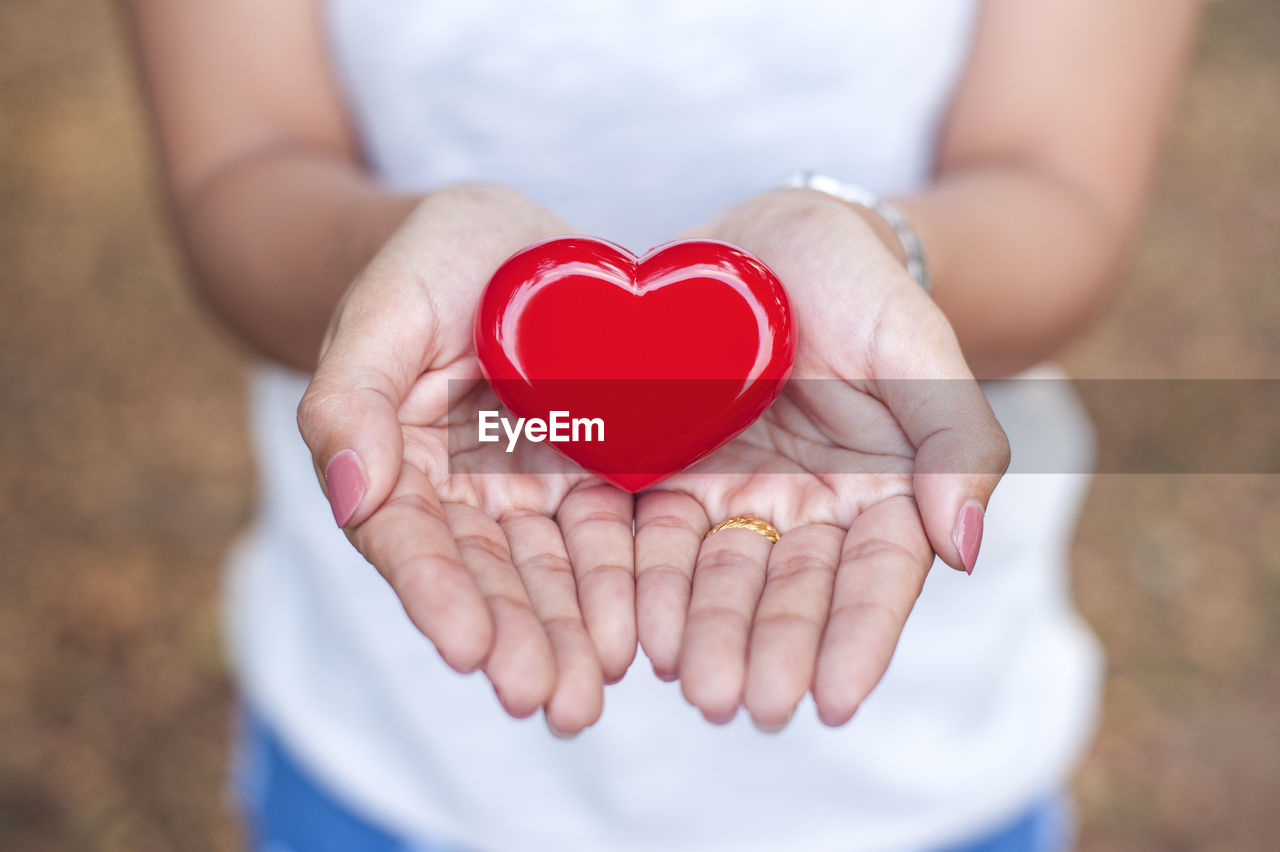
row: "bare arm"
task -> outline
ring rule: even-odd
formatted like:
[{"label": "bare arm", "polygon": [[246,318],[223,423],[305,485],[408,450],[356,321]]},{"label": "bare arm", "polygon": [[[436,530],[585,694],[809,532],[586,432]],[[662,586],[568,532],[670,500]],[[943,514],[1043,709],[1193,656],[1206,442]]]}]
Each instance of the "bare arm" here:
[{"label": "bare arm", "polygon": [[327,324],[343,291],[414,207],[419,199],[394,193],[370,180],[359,166],[359,155],[330,69],[318,5],[314,0],[220,0],[214,3],[191,0],[130,0],[129,6],[144,77],[160,137],[175,209],[201,291],[226,322],[263,354],[301,369],[313,368]]},{"label": "bare arm", "polygon": [[922,235],[934,277],[935,297],[953,325],[972,368],[980,376],[1008,375],[1050,356],[1082,328],[1109,296],[1126,246],[1138,224],[1164,120],[1192,42],[1200,7],[1199,0],[985,0],[971,61],[942,134],[935,183],[922,193],[898,200]]}]

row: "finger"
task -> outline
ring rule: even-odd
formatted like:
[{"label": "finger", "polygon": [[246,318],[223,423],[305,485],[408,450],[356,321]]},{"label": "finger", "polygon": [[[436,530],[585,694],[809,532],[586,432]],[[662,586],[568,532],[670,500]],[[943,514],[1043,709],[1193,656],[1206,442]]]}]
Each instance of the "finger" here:
[{"label": "finger", "polygon": [[908,616],[920,592],[933,555],[911,497],[893,497],[866,510],[855,519],[843,544],[831,599],[831,608],[820,646],[813,689],[820,720],[829,725],[844,725],[884,674]]},{"label": "finger", "polygon": [[[878,382],[885,400],[916,449],[913,488],[927,535],[935,553],[951,567],[972,573],[981,542],[983,517],[990,496],[1006,469],[1010,458],[1007,438],[970,371],[951,328],[936,307],[926,311],[893,310],[877,340],[875,372],[880,375],[903,375],[893,365],[911,364],[915,373],[907,378]],[[925,299],[923,294],[913,292],[914,299]]]},{"label": "finger", "polygon": [[792,529],[771,549],[763,591],[754,618],[750,639],[744,704],[758,728],[768,731],[778,730],[788,722],[800,700],[812,685],[820,640],[826,624],[838,561],[846,531],[831,525],[815,524]]},{"label": "finger", "polygon": [[484,664],[484,669],[506,711],[519,718],[527,717],[548,701],[555,686],[555,666],[552,648],[513,564],[505,535],[497,522],[475,507],[454,503],[444,505],[445,515],[466,569],[470,572],[490,611],[494,626],[493,646]]},{"label": "finger", "polygon": [[576,733],[598,720],[602,711],[604,681],[600,663],[578,606],[577,589],[568,555],[559,529],[553,520],[542,515],[526,514],[505,519],[501,525],[510,545],[512,558],[526,589],[534,611],[541,621],[554,653],[557,674],[555,689],[546,707],[546,721],[553,731],[562,734]]},{"label": "finger", "polygon": [[587,628],[600,659],[606,682],[615,682],[623,676],[634,658],[636,647],[633,519],[635,499],[628,493],[606,484],[601,483],[576,489],[566,496],[557,515],[577,583],[578,599]]},{"label": "finger", "polygon": [[700,709],[709,722],[724,724],[733,718],[741,702],[746,675],[747,644],[751,623],[763,585],[771,544],[764,536],[746,529],[725,529],[703,540],[695,565],[691,598],[680,656],[679,672],[683,693],[688,701]]},{"label": "finger", "polygon": [[656,675],[664,681],[674,680],[678,673],[680,648],[689,606],[694,566],[703,537],[710,527],[710,522],[700,503],[690,496],[676,492],[655,491],[642,494],[636,500],[635,565],[636,577],[636,616],[639,641],[651,661]]},{"label": "finger", "polygon": [[464,565],[438,498],[424,474],[405,464],[392,494],[370,518],[352,530],[351,539],[359,551],[376,567],[396,593],[411,621],[436,647],[448,665],[460,672],[471,672],[481,665],[489,654],[494,632],[491,617],[480,590]]}]

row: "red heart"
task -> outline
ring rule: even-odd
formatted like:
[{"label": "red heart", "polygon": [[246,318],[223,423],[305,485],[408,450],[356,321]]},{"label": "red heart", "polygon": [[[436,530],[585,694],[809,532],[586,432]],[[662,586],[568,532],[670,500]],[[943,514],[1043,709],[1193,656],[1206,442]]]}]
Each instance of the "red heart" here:
[{"label": "red heart", "polygon": [[475,344],[482,371],[502,403],[516,416],[550,421],[552,411],[568,411],[567,418],[602,419],[604,440],[585,426],[575,437],[568,425],[557,434],[571,439],[551,446],[616,486],[635,492],[676,473],[730,441],[765,411],[780,392],[794,361],[796,340],[788,299],[778,279],[759,259],[727,243],[697,240],[674,242],[654,249],[639,259],[615,244],[588,237],[562,237],[521,250],[499,268],[487,286],[476,317]]}]

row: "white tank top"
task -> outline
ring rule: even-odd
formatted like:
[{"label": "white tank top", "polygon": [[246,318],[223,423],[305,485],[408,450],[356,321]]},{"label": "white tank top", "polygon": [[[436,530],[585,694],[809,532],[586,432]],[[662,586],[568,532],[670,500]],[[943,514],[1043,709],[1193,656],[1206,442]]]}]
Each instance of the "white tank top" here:
[{"label": "white tank top", "polygon": [[[233,653],[248,698],[318,778],[372,817],[409,837],[489,849],[716,849],[897,850],[929,847],[987,830],[1060,785],[1090,734],[1099,676],[1098,650],[1072,609],[1067,586],[1066,551],[1085,476],[1012,474],[991,500],[981,558],[972,578],[944,568],[931,572],[886,677],[848,726],[823,728],[807,698],[782,734],[759,734],[744,713],[725,728],[711,726],[639,656],[622,682],[607,688],[603,720],[571,742],[552,738],[539,715],[519,722],[506,716],[484,677],[453,674],[408,621],[390,589],[335,528],[294,421],[306,376],[263,366],[251,385],[252,426],[261,474],[259,520],[235,549],[227,612]],[[975,0],[802,0],[785,4],[660,0],[642,3],[384,0],[328,0],[333,49],[371,168],[392,185],[421,191],[460,180],[491,180],[515,186],[583,229],[640,251],[775,183],[792,168],[811,168],[886,192],[906,191],[928,179],[937,129],[972,36]],[[1049,384],[988,391],[1010,436],[1015,459],[1053,445],[1064,469],[1087,470],[1090,430],[1072,396]]]}]

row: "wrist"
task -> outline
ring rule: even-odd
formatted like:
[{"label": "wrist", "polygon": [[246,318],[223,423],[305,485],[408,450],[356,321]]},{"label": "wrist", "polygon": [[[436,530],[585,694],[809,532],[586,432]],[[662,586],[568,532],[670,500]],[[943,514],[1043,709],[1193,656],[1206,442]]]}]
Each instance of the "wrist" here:
[{"label": "wrist", "polygon": [[898,237],[892,226],[886,219],[874,210],[856,203],[841,202],[847,207],[865,223],[886,249],[906,271],[908,264],[907,254],[902,242]]},{"label": "wrist", "polygon": [[920,237],[902,211],[870,190],[840,181],[830,176],[803,170],[790,174],[784,183],[785,187],[806,189],[818,192],[843,202],[855,211],[893,256],[903,263],[907,272],[927,293],[931,291],[931,282]]},{"label": "wrist", "polygon": [[448,185],[432,191],[418,199],[402,223],[383,248],[384,261],[375,264],[379,273],[414,282],[413,289],[426,294],[433,310],[444,320],[471,315],[479,296],[495,270],[515,252],[548,238],[572,233],[572,228],[552,213],[512,188],[492,183],[474,182]]}]

